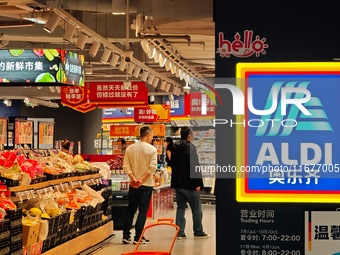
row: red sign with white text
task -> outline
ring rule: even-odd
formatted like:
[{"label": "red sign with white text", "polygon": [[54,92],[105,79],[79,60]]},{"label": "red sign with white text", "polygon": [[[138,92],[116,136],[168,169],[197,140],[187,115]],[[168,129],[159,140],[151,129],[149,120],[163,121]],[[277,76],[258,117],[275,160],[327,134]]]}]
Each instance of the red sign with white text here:
[{"label": "red sign with white text", "polygon": [[73,108],[80,106],[86,103],[87,101],[87,90],[85,87],[75,86],[63,86],[61,90],[61,102],[62,104],[70,107]]},{"label": "red sign with white text", "polygon": [[191,92],[190,95],[190,117],[208,117],[215,116],[215,105],[214,100],[208,97],[205,93],[195,92]]},{"label": "red sign with white text", "polygon": [[150,104],[148,108],[143,108],[135,107],[134,112],[134,121],[137,122],[169,122],[170,120],[170,105],[165,105],[157,104],[155,105],[151,105]]},{"label": "red sign with white text", "polygon": [[144,82],[92,82],[89,87],[90,89],[89,98],[91,103],[107,104],[114,105],[148,105],[148,90]]}]

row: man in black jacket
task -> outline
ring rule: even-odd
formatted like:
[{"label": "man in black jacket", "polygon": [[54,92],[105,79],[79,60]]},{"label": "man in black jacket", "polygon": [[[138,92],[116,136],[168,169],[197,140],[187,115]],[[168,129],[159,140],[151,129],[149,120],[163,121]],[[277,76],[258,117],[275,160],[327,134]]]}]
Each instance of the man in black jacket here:
[{"label": "man in black jacket", "polygon": [[171,151],[171,160],[172,174],[171,187],[175,188],[176,194],[177,204],[176,223],[180,228],[177,239],[186,239],[185,230],[186,219],[185,218],[185,213],[186,203],[188,202],[192,210],[194,237],[197,238],[206,238],[211,237],[203,231],[202,220],[203,215],[201,207],[200,193],[199,192],[203,185],[201,174],[200,172],[195,172],[195,166],[199,166],[199,163],[196,148],[191,142],[193,141],[193,133],[191,129],[187,127],[183,127],[181,130],[181,140],[174,145]]}]

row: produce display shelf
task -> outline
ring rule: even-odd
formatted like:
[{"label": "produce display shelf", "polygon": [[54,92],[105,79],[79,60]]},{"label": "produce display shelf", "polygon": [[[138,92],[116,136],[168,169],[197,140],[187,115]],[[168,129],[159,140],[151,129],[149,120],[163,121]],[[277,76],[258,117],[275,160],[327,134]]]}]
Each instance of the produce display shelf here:
[{"label": "produce display shelf", "polygon": [[100,227],[88,232],[62,244],[57,246],[54,248],[43,253],[41,255],[51,255],[70,254],[68,255],[78,254],[102,242],[113,235],[113,221],[109,221],[108,223]]},{"label": "produce display shelf", "polygon": [[57,185],[61,183],[71,182],[78,181],[82,181],[86,180],[91,179],[101,178],[101,174],[99,172],[98,174],[90,175],[79,176],[69,177],[61,179],[52,180],[34,184],[29,185],[25,186],[21,186],[9,187],[10,192],[19,192],[27,190],[37,189],[41,189],[47,187]]}]

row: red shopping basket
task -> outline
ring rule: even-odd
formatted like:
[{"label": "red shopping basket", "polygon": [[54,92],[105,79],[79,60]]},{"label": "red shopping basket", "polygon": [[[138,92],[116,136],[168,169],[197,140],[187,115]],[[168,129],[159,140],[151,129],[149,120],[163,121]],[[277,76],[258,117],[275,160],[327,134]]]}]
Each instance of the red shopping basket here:
[{"label": "red shopping basket", "polygon": [[[156,224],[148,225],[150,226],[145,227],[135,248],[133,252],[125,253],[121,254],[124,255],[170,255],[175,242],[179,231],[179,227],[177,225],[173,224],[174,220],[175,219],[167,218],[160,218],[162,219],[158,219]],[[144,236],[145,231],[149,228],[157,226],[161,226],[159,225],[163,225],[170,226],[176,228],[176,232],[169,251],[168,252],[160,251],[137,251],[138,248],[143,236]]]}]

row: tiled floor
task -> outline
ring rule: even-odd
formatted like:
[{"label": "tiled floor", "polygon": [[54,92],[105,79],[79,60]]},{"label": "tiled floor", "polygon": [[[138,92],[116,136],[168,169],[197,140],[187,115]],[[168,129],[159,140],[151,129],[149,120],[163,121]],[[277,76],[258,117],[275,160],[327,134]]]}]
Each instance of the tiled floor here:
[{"label": "tiled floor", "polygon": [[[202,205],[203,211],[203,224],[205,232],[211,235],[211,237],[207,239],[194,239],[192,231],[192,219],[190,206],[186,211],[186,231],[187,240],[176,240],[171,255],[211,255],[216,254],[215,237],[215,222],[216,216],[215,209],[215,205]],[[168,251],[174,236],[175,230],[174,232],[170,226],[159,226],[154,228],[150,228],[145,234],[145,237],[152,242],[148,245],[141,245],[138,251]],[[122,244],[122,231],[114,231],[115,239],[107,246],[93,253],[95,255],[116,255],[134,251],[135,245],[131,244]],[[175,218],[176,209],[172,212],[162,216],[162,218]],[[155,223],[155,220],[147,220],[146,226]],[[134,230],[132,230],[132,235],[134,234]]]}]

